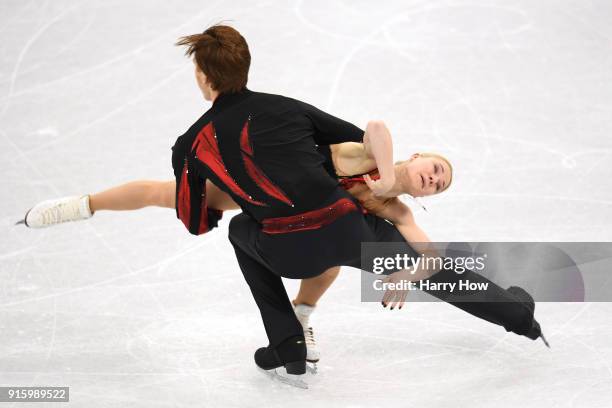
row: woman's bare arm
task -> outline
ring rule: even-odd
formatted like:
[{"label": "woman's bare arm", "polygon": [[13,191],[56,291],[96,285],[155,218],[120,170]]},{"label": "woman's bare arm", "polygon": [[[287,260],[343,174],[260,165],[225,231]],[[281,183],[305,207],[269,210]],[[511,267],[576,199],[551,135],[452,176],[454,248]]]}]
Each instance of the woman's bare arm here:
[{"label": "woman's bare arm", "polygon": [[369,188],[373,191],[375,195],[381,196],[390,190],[395,183],[395,176],[393,158],[393,150],[391,134],[383,121],[370,121],[367,126],[363,141],[366,155],[374,158],[380,176],[380,180],[374,181],[366,174],[364,179]]},{"label": "woman's bare arm", "polygon": [[[411,210],[397,198],[395,198],[387,201],[385,206],[375,215],[386,219],[393,223],[407,243],[418,253],[427,256],[438,256],[438,254],[432,246],[431,241],[424,231],[417,225]],[[419,276],[419,280],[429,277],[437,271],[421,271],[428,274],[425,276]]]},{"label": "woman's bare arm", "polygon": [[[425,244],[429,244],[431,241],[422,229],[417,225],[412,212],[409,207],[404,204],[397,197],[387,201],[380,211],[379,211],[374,214],[393,223],[404,238],[410,245],[417,245],[421,243]],[[419,251],[416,247],[415,250]]]},{"label": "woman's bare arm", "polygon": [[[411,270],[403,270],[395,273],[387,277],[387,282],[412,281],[417,281],[429,278],[440,270],[425,267],[439,264],[435,262],[425,262],[429,258],[435,258],[439,256],[437,250],[432,246],[429,238],[421,228],[415,222],[412,212],[409,207],[402,203],[399,199],[395,199],[389,200],[382,210],[378,211],[375,215],[386,219],[393,223],[407,243],[422,257],[418,267]],[[391,304],[392,309],[396,306],[402,307],[408,291],[396,290],[387,290],[383,298],[383,305]]]}]

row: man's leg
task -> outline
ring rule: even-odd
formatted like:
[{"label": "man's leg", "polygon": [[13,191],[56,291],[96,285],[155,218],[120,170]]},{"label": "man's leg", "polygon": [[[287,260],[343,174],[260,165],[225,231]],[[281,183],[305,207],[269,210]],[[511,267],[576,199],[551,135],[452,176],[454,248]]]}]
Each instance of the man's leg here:
[{"label": "man's leg", "polygon": [[269,269],[258,255],[255,246],[258,224],[245,214],[239,214],[232,219],[229,228],[230,241],[233,245],[240,268],[258,306],[271,347],[276,347],[288,338],[296,336],[303,336],[302,326],[296,317],[282,281],[281,277]]}]

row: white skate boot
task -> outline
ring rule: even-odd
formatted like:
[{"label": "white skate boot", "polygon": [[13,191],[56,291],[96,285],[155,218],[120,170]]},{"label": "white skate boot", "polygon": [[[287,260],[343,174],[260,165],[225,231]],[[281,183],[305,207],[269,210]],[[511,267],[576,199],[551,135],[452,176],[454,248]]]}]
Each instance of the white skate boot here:
[{"label": "white skate boot", "polygon": [[89,204],[89,195],[83,196],[74,196],[48,200],[39,203],[29,210],[26,214],[23,220],[19,221],[17,225],[22,223],[31,228],[43,228],[70,221],[76,221],[90,218],[92,215]]},{"label": "white skate boot", "polygon": [[[320,354],[316,344],[313,329],[309,322],[309,318],[316,307],[303,304],[294,305],[294,310],[298,319],[302,323],[307,350],[307,356],[306,358],[307,362],[316,363],[320,360]],[[316,364],[315,364],[314,368],[316,371]]]}]

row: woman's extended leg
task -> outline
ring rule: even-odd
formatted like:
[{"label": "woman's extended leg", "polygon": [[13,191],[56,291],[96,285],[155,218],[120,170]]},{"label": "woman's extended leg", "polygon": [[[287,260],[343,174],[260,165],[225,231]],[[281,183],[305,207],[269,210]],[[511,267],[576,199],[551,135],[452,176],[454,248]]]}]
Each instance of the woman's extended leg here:
[{"label": "woman's extended leg", "polygon": [[98,193],[89,195],[89,203],[92,214],[97,211],[104,210],[120,211],[129,210],[135,210],[150,206],[155,206],[169,208],[175,208],[175,180],[161,181],[139,180],[120,185]]},{"label": "woman's extended leg", "polygon": [[76,221],[90,218],[94,212],[102,210],[112,210],[116,211],[127,210],[135,210],[150,206],[156,206],[168,208],[175,208],[175,180],[169,181],[134,181],[92,195],[72,196],[48,200],[38,203],[27,212],[22,223],[31,228],[40,228],[47,227],[70,221]]}]

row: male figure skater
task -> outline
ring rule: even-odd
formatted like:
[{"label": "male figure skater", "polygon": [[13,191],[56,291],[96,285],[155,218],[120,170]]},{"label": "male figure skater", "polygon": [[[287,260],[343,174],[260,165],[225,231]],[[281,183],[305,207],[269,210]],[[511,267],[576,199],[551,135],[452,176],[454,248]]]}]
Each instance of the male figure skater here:
[{"label": "male figure skater", "polygon": [[[383,193],[394,181],[391,140],[371,138],[356,126],[325,113],[308,104],[282,96],[252,92],[246,88],[250,56],[247,43],[237,31],[227,26],[213,26],[201,34],[184,37],[178,44],[188,46],[187,54],[194,57],[198,82],[206,99],[213,101],[212,107],[178,139],[173,149],[173,166],[177,182],[177,208],[179,215],[193,230],[204,231],[214,226],[221,215],[206,208],[206,180],[231,195],[244,212],[230,222],[230,237],[243,273],[262,315],[270,343],[268,347],[258,350],[255,356],[257,364],[266,370],[284,365],[290,374],[304,374],[306,352],[302,327],[296,317],[281,280],[281,276],[306,278],[319,275],[332,266],[347,264],[359,256],[359,249],[367,226],[355,200],[329,176],[322,164],[325,159],[316,151],[316,146],[350,141],[370,143],[380,174],[380,180],[371,182],[372,187]],[[373,122],[367,130],[374,135],[380,130],[377,122]]]}]

